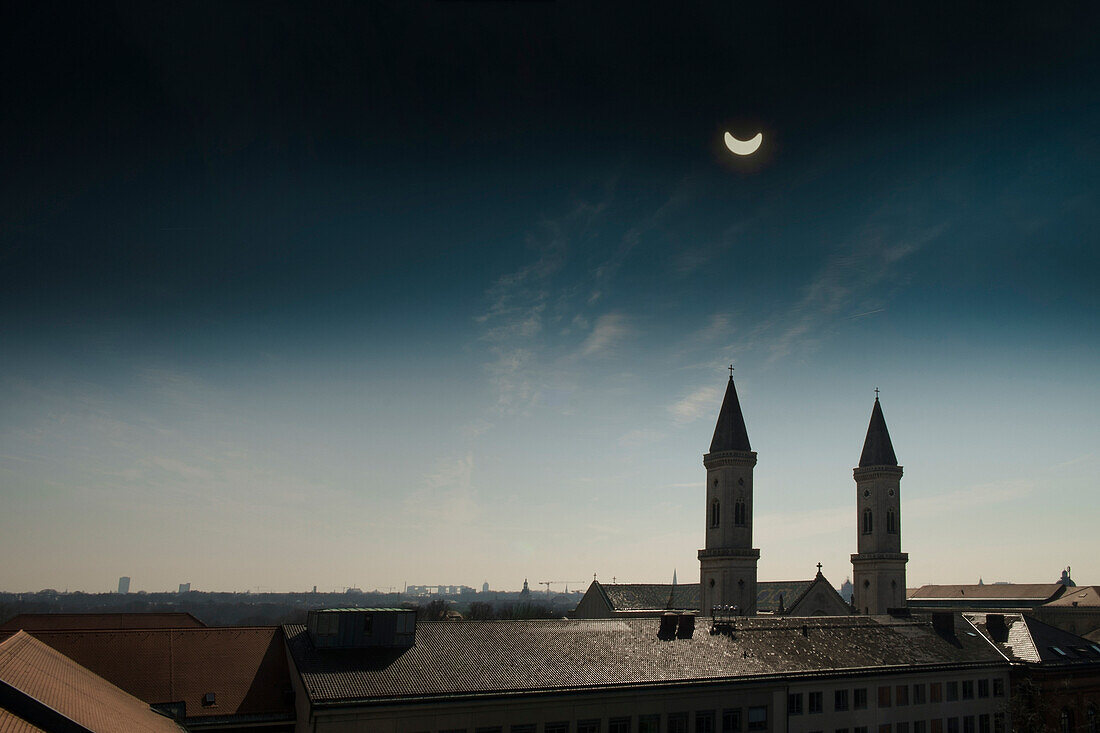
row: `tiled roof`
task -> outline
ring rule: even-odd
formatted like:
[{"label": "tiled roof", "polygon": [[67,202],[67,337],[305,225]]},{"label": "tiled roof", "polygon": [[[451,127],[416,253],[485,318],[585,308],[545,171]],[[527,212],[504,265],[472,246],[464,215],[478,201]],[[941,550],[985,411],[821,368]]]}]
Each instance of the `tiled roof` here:
[{"label": "tiled roof", "polygon": [[[1023,614],[967,614],[965,616],[975,628],[992,642],[1012,661],[1016,662],[1070,665],[1092,664],[1100,668],[1100,647],[1087,639],[1049,625]],[[1003,618],[1003,627],[989,623],[989,617],[998,615]]]},{"label": "tiled roof", "polygon": [[1046,584],[999,584],[977,585],[924,585],[908,595],[908,599],[917,601],[924,600],[948,600],[969,601],[986,599],[995,600],[1045,601],[1061,591],[1063,587],[1056,582]]},{"label": "tiled roof", "polygon": [[206,626],[190,613],[73,613],[69,614],[27,613],[17,615],[0,625],[0,631],[16,631],[21,629],[27,631],[94,629],[190,628]]},{"label": "tiled roof", "polygon": [[693,584],[678,584],[674,586],[670,584],[599,584],[613,609],[618,611],[671,610],[696,610],[700,608],[700,590],[699,583]]},{"label": "tiled roof", "polygon": [[1043,605],[1054,607],[1100,607],[1100,587],[1096,586],[1080,586],[1076,587],[1067,588],[1064,594],[1056,600],[1049,602]]},{"label": "tiled roof", "polygon": [[711,453],[728,450],[751,451],[750,445],[745,424],[733,380],[731,375],[727,385],[720,413],[712,439],[710,449]]},{"label": "tiled roof", "polygon": [[877,466],[898,466],[897,461],[879,401],[876,397],[858,467]]},{"label": "tiled roof", "polygon": [[0,733],[47,733],[42,729],[20,718],[8,711],[0,708]]},{"label": "tiled roof", "polygon": [[[187,720],[233,716],[258,716],[293,717],[293,707],[289,694],[291,687],[280,627],[204,627],[191,629],[153,629],[118,631],[50,631],[33,633],[36,638],[148,704],[184,702]],[[202,705],[204,694],[215,693],[215,705]]]},{"label": "tiled roof", "polygon": [[[65,656],[24,632],[18,632],[0,644],[0,679],[18,690],[24,695],[96,733],[179,733],[180,729],[174,722],[150,709],[147,704],[109,683]],[[35,730],[19,726],[13,723],[12,730]]]},{"label": "tiled roof", "polygon": [[[600,587],[614,610],[630,612],[664,610],[699,610],[701,606],[700,597],[700,587],[698,583],[676,584],[601,584]],[[801,581],[761,582],[757,583],[757,608],[761,611],[778,611],[780,594],[783,600],[784,608],[788,609],[809,590],[814,580]]]},{"label": "tiled roof", "polygon": [[442,697],[611,686],[658,684],[873,668],[964,663],[997,664],[1005,661],[983,638],[962,634],[946,639],[937,635],[928,621],[863,616],[813,619],[737,618],[735,634],[712,634],[701,618],[691,639],[658,640],[659,619],[623,619],[479,622],[418,622],[415,645],[409,649],[347,650],[315,650],[303,625],[284,626],[288,645],[308,695],[314,703],[347,702],[369,698]]}]

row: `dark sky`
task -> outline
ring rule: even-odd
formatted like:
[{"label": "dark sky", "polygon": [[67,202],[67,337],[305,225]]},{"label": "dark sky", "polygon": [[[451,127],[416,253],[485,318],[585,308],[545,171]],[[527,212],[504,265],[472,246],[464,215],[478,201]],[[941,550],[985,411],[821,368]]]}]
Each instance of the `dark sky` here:
[{"label": "dark sky", "polygon": [[[5,14],[0,64],[0,481],[0,556],[18,551],[37,560],[0,576],[0,588],[111,587],[120,574],[149,579],[147,587],[323,586],[450,582],[518,588],[521,577],[589,577],[594,556],[608,574],[655,582],[693,565],[701,513],[699,454],[708,446],[728,365],[733,360],[758,467],[762,577],[800,577],[811,554],[841,583],[855,521],[844,509],[875,385],[879,387],[914,502],[907,537],[913,582],[975,582],[936,541],[949,496],[998,518],[988,529],[960,526],[989,574],[1048,581],[1062,565],[1100,556],[1096,543],[1033,547],[1026,564],[996,547],[1015,519],[1070,521],[1056,507],[1094,504],[1100,251],[1100,12],[1096,3],[601,3],[567,2],[132,3],[26,4]],[[348,558],[401,554],[405,564],[364,569],[350,561],[317,570],[317,552]],[[735,159],[722,144],[724,132],[765,140],[755,155]],[[35,529],[46,524],[66,537],[50,544]]]}]

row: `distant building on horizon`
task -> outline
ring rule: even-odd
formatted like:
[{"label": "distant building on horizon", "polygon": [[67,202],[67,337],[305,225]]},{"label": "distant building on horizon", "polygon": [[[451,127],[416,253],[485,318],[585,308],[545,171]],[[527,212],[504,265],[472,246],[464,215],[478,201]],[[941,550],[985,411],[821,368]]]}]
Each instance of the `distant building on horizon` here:
[{"label": "distant building on horizon", "polygon": [[118,594],[127,594],[129,593],[131,577],[127,576],[120,576],[118,583]]},{"label": "distant building on horizon", "polygon": [[191,591],[191,585],[188,581],[188,583],[183,583],[179,584],[178,594],[185,594]]}]

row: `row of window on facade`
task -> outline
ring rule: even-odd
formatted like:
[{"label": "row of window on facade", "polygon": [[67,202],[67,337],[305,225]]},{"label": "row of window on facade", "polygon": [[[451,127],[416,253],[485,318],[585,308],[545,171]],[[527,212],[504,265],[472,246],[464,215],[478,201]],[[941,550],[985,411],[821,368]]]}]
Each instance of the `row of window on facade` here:
[{"label": "row of window on facade", "polygon": [[[694,732],[699,733],[739,733],[743,731],[768,731],[768,706],[754,706],[746,708],[733,708],[721,710],[703,710],[694,712]],[[635,718],[628,716],[608,718],[607,733],[650,733],[689,733],[689,711],[669,713],[665,715],[657,714],[636,716],[637,728],[634,727]],[[575,722],[574,733],[602,733],[602,719],[583,719]],[[571,733],[570,721],[544,723],[542,733]],[[507,728],[510,733],[538,733],[536,724],[514,724]],[[474,733],[505,733],[502,726],[474,728]],[[467,729],[450,729],[438,733],[467,733]]]},{"label": "row of window on facade", "polygon": [[[873,531],[873,515],[872,510],[866,509],[863,513],[863,521],[862,530],[863,534],[871,534]],[[898,530],[895,513],[892,511],[887,511],[887,533],[892,534],[896,534]]]},{"label": "row of window on facade", "polygon": [[[960,699],[967,700],[976,698],[1003,697],[1005,693],[1004,680],[1000,678],[926,683],[909,685],[881,686],[877,687],[877,707],[885,707],[923,704],[927,703],[952,702]],[[824,692],[792,693],[788,695],[788,715],[801,715],[805,711],[811,714],[823,713]],[[856,688],[850,691],[846,689],[835,690],[833,697],[833,712],[868,709],[868,688]],[[803,703],[805,697],[805,709]]]},{"label": "row of window on facade", "polygon": [[[908,721],[880,724],[875,728],[861,726],[835,729],[833,733],[872,733],[877,730],[877,733],[1004,733],[1006,729],[1004,712],[939,719]],[[810,733],[826,733],[823,731],[814,731]]]},{"label": "row of window on facade", "polygon": [[[739,498],[735,501],[734,508],[734,526],[747,526],[747,515],[746,504],[743,498]],[[720,526],[721,514],[720,503],[718,499],[713,499],[711,503],[711,514],[710,523],[711,527],[716,527]]]}]

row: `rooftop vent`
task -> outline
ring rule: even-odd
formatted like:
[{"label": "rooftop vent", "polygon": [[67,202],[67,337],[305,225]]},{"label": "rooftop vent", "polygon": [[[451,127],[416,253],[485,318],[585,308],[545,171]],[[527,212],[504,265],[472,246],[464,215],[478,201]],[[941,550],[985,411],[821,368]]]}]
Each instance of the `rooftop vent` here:
[{"label": "rooftop vent", "polygon": [[665,613],[661,616],[660,625],[658,632],[658,638],[666,641],[675,638],[679,621],[678,615],[674,613]]},{"label": "rooftop vent", "polygon": [[997,642],[1004,642],[1007,638],[1007,630],[1004,615],[997,613],[991,613],[986,615],[986,627],[992,639]]},{"label": "rooftop vent", "polygon": [[214,692],[208,692],[203,695],[202,701],[202,707],[208,707],[216,705],[216,696]]},{"label": "rooftop vent", "polygon": [[680,614],[678,621],[677,637],[683,639],[689,639],[693,637],[695,622],[695,614]]},{"label": "rooftop vent", "polygon": [[400,648],[413,646],[415,641],[416,610],[389,608],[340,608],[308,611],[307,628],[311,640],[316,648]]},{"label": "rooftop vent", "polygon": [[954,636],[955,631],[954,626],[954,613],[950,612],[932,612],[932,623],[934,630],[943,635],[948,636]]}]

